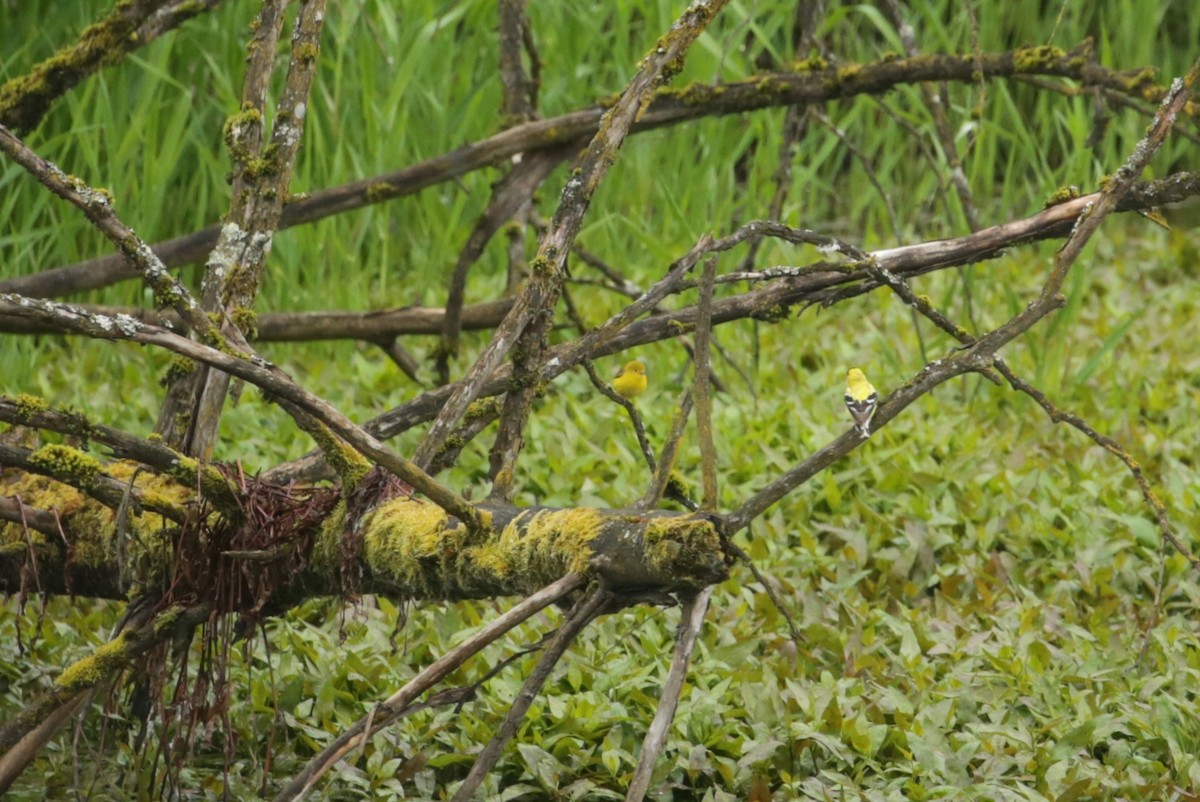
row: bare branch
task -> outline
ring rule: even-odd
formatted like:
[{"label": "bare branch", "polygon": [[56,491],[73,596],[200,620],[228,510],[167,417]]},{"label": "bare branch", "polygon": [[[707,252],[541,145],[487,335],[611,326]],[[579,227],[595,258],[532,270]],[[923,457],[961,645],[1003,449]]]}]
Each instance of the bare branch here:
[{"label": "bare branch", "polygon": [[694,394],[696,399],[697,425],[701,456],[702,484],[702,496],[701,509],[712,513],[718,509],[717,458],[712,425],[712,404],[710,386],[710,363],[711,309],[716,268],[716,259],[712,256],[706,264],[702,279],[698,314],[694,360],[695,366]]},{"label": "bare branch", "polygon": [[[1149,132],[1111,182],[1094,201],[1083,208],[1068,240],[1056,255],[1053,266],[1038,298],[1005,323],[977,339],[969,349],[930,363],[916,376],[881,402],[872,421],[872,429],[878,429],[919,397],[953,376],[995,367],[997,351],[1064,303],[1059,291],[1067,273],[1104,216],[1113,210],[1165,137],[1189,94],[1184,88],[1193,85],[1200,72],[1200,61],[1189,73],[1186,81],[1176,80]],[[851,430],[816,452],[753,496],[725,519],[727,534],[731,535],[743,528],[769,507],[822,469],[856,448],[862,440]]]},{"label": "bare branch", "polygon": [[578,635],[590,622],[603,613],[612,600],[612,594],[601,588],[579,602],[571,611],[545,650],[534,670],[523,685],[497,732],[478,756],[469,773],[452,798],[451,802],[470,802],[479,786],[498,761],[506,744],[515,734],[526,713],[555,666]]},{"label": "bare branch", "polygon": [[[714,85],[693,84],[682,91],[661,90],[631,129],[631,134],[702,118],[791,105],[817,104],[863,94],[881,94],[897,86],[924,81],[971,81],[1036,75],[1068,78],[1123,94],[1154,95],[1158,91],[1147,85],[1143,70],[1112,71],[1078,58],[1078,53],[1036,53],[1032,59],[1020,51],[960,56],[938,54],[858,66],[853,76],[842,74],[837,68],[766,74],[749,81]],[[392,173],[367,178],[295,199],[285,208],[279,225],[282,229],[411,194],[517,155],[563,146],[594,134],[605,110],[595,107],[513,127],[493,136]],[[0,292],[14,292],[31,296],[48,297],[98,288],[138,275],[117,257],[102,257],[74,265],[52,269],[33,275],[0,281]],[[218,225],[154,245],[153,250],[163,263],[173,267],[202,259],[218,240]]]},{"label": "bare branch", "polygon": [[219,339],[213,324],[204,314],[186,287],[170,274],[151,250],[134,232],[119,219],[112,207],[112,199],[108,192],[90,187],[77,178],[65,175],[60,168],[37,155],[4,126],[0,124],[0,150],[24,168],[52,192],[78,208],[117,248],[140,272],[159,298],[171,305],[193,330],[206,339],[214,342]]},{"label": "bare branch", "polygon": [[288,802],[302,798],[336,762],[370,738],[373,734],[396,720],[398,713],[464,663],[479,651],[497,640],[514,627],[550,604],[560,601],[585,584],[585,578],[578,574],[569,574],[551,585],[531,595],[505,613],[497,617],[477,633],[429,665],[370,713],[343,732],[307,764],[274,798],[274,802]]},{"label": "bare branch", "polygon": [[[540,366],[545,322],[558,299],[567,257],[594,193],[606,175],[632,125],[644,115],[657,85],[670,78],[682,63],[686,51],[728,0],[713,0],[705,5],[695,4],[689,7],[660,41],[660,45],[643,59],[639,70],[611,109],[604,113],[596,133],[564,189],[549,232],[542,238],[529,280],[508,316],[439,412],[414,454],[415,463],[426,466],[471,402],[477,398],[485,382],[517,342],[526,336],[527,327],[540,320],[523,352],[530,355],[528,366],[531,371]],[[504,426],[522,431],[531,398],[527,393],[509,393],[501,420],[501,437],[505,437]],[[517,436],[510,434],[509,439],[515,442]]]},{"label": "bare branch", "polygon": [[638,764],[626,795],[626,802],[640,802],[646,795],[656,761],[662,750],[682,692],[691,656],[709,606],[714,587],[710,586],[699,591],[684,601],[676,634],[675,650],[670,671],[663,685],[655,715],[644,739]]}]

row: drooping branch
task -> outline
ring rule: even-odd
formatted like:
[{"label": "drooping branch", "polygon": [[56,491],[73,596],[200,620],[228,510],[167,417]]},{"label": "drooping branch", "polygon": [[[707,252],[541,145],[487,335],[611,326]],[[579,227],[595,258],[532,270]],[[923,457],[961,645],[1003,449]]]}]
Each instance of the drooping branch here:
[{"label": "drooping branch", "polygon": [[210,612],[209,604],[202,603],[189,607],[173,607],[159,613],[135,628],[124,630],[115,638],[65,669],[55,681],[53,689],[27,707],[16,717],[0,728],[0,753],[7,751],[61,708],[72,703],[79,695],[110,681],[130,666],[135,659],[157,645],[173,638],[180,632],[187,630],[206,620]]},{"label": "drooping branch", "polygon": [[[1196,568],[1200,568],[1200,559],[1181,541],[1169,519],[1165,506],[1152,486],[1140,464],[1115,440],[1099,432],[1079,416],[1060,408],[1041,391],[1017,375],[1000,356],[994,358],[994,370],[1005,378],[1013,389],[1028,396],[1036,402],[1054,423],[1065,423],[1079,431],[1105,450],[1117,457],[1128,468],[1148,506],[1152,509],[1163,537]],[[972,347],[977,341],[964,329],[954,323],[930,305],[927,299],[914,294],[908,286],[886,271],[878,270],[872,272],[908,305],[965,346]]]},{"label": "drooping branch", "polygon": [[494,619],[477,634],[460,644],[424,669],[403,687],[342,733],[309,762],[275,797],[274,802],[288,802],[302,798],[338,760],[361,745],[372,735],[396,720],[410,704],[485,647],[497,640],[517,625],[550,604],[561,601],[586,583],[585,577],[574,572],[532,594],[505,613]]},{"label": "drooping branch", "polygon": [[611,592],[604,588],[599,588],[576,604],[546,648],[533,671],[527,678],[496,733],[476,758],[469,773],[452,798],[450,802],[470,802],[485,778],[494,768],[507,744],[516,733],[527,712],[554,668],[570,646],[588,624],[606,611],[613,598]]},{"label": "drooping branch", "polygon": [[169,304],[198,335],[211,342],[219,342],[214,325],[204,314],[185,286],[170,274],[148,246],[114,212],[111,196],[106,191],[89,187],[78,179],[67,175],[55,165],[40,157],[4,126],[0,124],[0,151],[23,167],[52,192],[80,209],[92,224],[105,235],[136,268],[162,301]]}]

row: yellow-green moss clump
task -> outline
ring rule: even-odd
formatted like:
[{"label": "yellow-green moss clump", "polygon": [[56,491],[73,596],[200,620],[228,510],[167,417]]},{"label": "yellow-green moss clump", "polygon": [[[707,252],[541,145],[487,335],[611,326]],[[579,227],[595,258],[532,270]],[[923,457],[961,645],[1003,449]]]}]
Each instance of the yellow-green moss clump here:
[{"label": "yellow-green moss clump", "polygon": [[1063,49],[1047,45],[1018,48],[1013,53],[1013,60],[1016,71],[1021,73],[1030,72],[1035,72],[1053,62],[1065,58],[1066,54]]},{"label": "yellow-green moss clump", "polygon": [[1044,201],[1043,208],[1048,208],[1081,197],[1082,193],[1079,187],[1074,185],[1062,186],[1056,190]]},{"label": "yellow-green moss clump", "polygon": [[392,198],[396,193],[396,187],[386,182],[377,182],[367,186],[364,193],[366,201],[371,204],[381,202]]},{"label": "yellow-green moss clump", "polygon": [[467,534],[464,527],[449,528],[450,517],[434,503],[401,497],[391,500],[375,511],[365,525],[364,556],[370,569],[378,576],[389,577],[414,594],[435,597],[445,594],[446,579],[453,574],[452,563],[460,551]]},{"label": "yellow-green moss clump", "polygon": [[542,510],[522,513],[512,520],[495,541],[471,550],[464,562],[463,568],[476,574],[492,574],[492,581],[505,586],[521,585],[527,582],[540,586],[571,572],[586,572],[593,555],[591,544],[602,530],[606,518],[598,511],[586,507],[561,510]]},{"label": "yellow-green moss clump", "polygon": [[327,462],[335,471],[344,489],[349,490],[356,486],[371,470],[372,464],[355,449],[335,434],[326,426],[318,422],[305,429],[315,440]]},{"label": "yellow-green moss clump", "polygon": [[129,663],[128,645],[128,633],[123,633],[118,638],[100,646],[90,655],[69,666],[55,681],[56,686],[72,692],[89,689],[122,669]]},{"label": "yellow-green moss clump", "polygon": [[[97,501],[88,498],[76,488],[37,474],[26,473],[0,484],[0,495],[18,495],[27,504],[35,508],[56,510],[63,521],[72,542],[72,565],[101,569],[114,565],[116,560],[116,513]],[[164,522],[161,516],[149,511],[137,514],[131,509],[127,520],[126,559],[132,576],[140,570],[152,572],[165,569],[172,545],[160,535]],[[181,508],[192,495],[190,490],[163,476],[141,472],[134,483],[148,507]],[[25,532],[19,524],[0,524],[0,545],[13,542],[24,542]],[[114,462],[107,466],[108,474],[117,480],[128,481],[136,469],[136,462]],[[47,541],[39,532],[29,532],[36,546]]]},{"label": "yellow-green moss clump", "polygon": [[30,454],[29,463],[53,477],[83,488],[95,487],[102,473],[102,464],[94,457],[76,448],[59,444],[50,444],[42,447]]},{"label": "yellow-green moss clump", "polygon": [[323,522],[315,538],[310,552],[309,563],[310,568],[321,572],[332,573],[336,571],[340,561],[340,545],[343,535],[347,510],[345,499],[341,498]]},{"label": "yellow-green moss clump", "polygon": [[710,520],[702,517],[663,517],[651,519],[646,526],[644,538],[646,562],[657,571],[664,572],[671,570],[672,566],[706,565],[712,562],[712,555],[721,553],[722,547],[716,528]]},{"label": "yellow-green moss clump", "polygon": [[27,394],[19,394],[12,399],[17,408],[17,413],[21,420],[27,422],[35,413],[46,411],[49,407],[48,403],[40,397]]}]

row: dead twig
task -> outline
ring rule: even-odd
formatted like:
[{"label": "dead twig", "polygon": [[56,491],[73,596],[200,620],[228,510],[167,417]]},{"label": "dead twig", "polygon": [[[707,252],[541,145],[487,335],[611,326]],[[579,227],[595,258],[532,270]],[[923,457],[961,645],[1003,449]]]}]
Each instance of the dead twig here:
[{"label": "dead twig", "polygon": [[482,630],[429,665],[371,712],[344,731],[304,766],[274,798],[274,802],[291,802],[302,798],[338,760],[355,749],[375,732],[393,722],[408,705],[479,651],[543,608],[564,598],[585,584],[585,578],[578,574],[570,574],[530,596],[485,626]]},{"label": "dead twig", "polygon": [[674,717],[685,680],[692,653],[706,614],[714,587],[710,585],[684,600],[676,636],[675,650],[670,671],[663,685],[655,715],[644,739],[637,767],[625,798],[627,802],[640,802],[646,795],[656,761],[664,746],[670,725]]},{"label": "dead twig", "polygon": [[611,593],[601,587],[592,593],[573,608],[548,645],[534,670],[526,680],[496,733],[477,757],[469,773],[452,798],[452,802],[469,802],[487,774],[491,772],[508,742],[515,734],[522,720],[553,669],[580,632],[593,620],[604,612],[612,599]]}]

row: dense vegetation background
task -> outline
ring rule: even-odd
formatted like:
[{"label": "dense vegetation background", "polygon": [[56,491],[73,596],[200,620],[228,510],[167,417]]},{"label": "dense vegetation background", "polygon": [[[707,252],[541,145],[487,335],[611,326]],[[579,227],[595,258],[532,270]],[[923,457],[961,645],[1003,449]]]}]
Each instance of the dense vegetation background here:
[{"label": "dense vegetation background", "polygon": [[[940,387],[836,466],[769,511],[742,541],[798,619],[800,643],[743,567],[718,590],[652,795],[659,799],[745,799],[755,777],[765,778],[778,799],[1179,799],[1200,793],[1198,576],[1160,537],[1125,467],[1076,432],[1051,424],[1032,401],[972,376]],[[1068,280],[1066,308],[1003,354],[1020,375],[1124,445],[1143,463],[1187,543],[1197,528],[1197,275],[1200,253],[1188,210],[1168,210],[1170,232],[1131,214],[1111,217]],[[70,91],[27,142],[66,171],[112,191],[121,215],[148,242],[196,230],[228,210],[223,122],[238,106],[251,4],[230,0]],[[495,2],[331,3],[293,191],[318,189],[409,165],[500,130]],[[193,798],[246,798],[291,772],[335,733],[492,613],[492,603],[430,604],[402,613],[385,598],[311,602],[268,624],[268,637],[244,641],[227,678],[237,703],[198,745],[181,781]],[[737,322],[715,332],[731,361],[714,365],[728,389],[715,401],[723,500],[731,506],[848,426],[840,401],[845,367],[858,364],[885,393],[955,343],[913,319],[898,299],[878,291],[772,325]],[[770,214],[787,111],[774,109],[676,126],[631,137],[598,194],[578,241],[645,287],[703,235]],[[781,219],[875,249],[969,232],[921,88],[910,84],[881,97],[829,103],[793,148]],[[496,799],[620,799],[665,673],[677,611],[641,607],[613,615],[588,630],[534,707],[489,789]],[[279,233],[260,297],[260,311],[443,305],[448,272],[498,173],[484,169],[413,196]],[[1149,120],[1135,108],[1111,107],[1100,130],[1091,94],[1066,95],[1027,81],[950,85],[948,114],[982,226],[1034,213],[1059,186],[1094,189],[1124,161]],[[1113,68],[1157,67],[1164,85],[1196,59],[1200,22],[1190,2],[934,0],[904,6],[921,51],[969,53],[1051,43],[1069,50],[1090,36],[1100,63]],[[617,506],[639,495],[646,479],[627,421],[577,372],[558,379],[539,403],[528,433],[518,502]],[[527,655],[489,681],[475,702],[420,714],[383,734],[323,787],[328,799],[440,798],[494,728],[535,657]],[[533,3],[528,10],[542,63],[539,113],[551,117],[617,92],[682,7],[678,3]],[[0,336],[0,393],[33,393],[146,434],[156,418],[167,356],[83,339]],[[121,613],[120,605],[61,598],[0,608],[0,715],[8,716],[49,684],[58,668],[103,642]],[[93,799],[125,799],[143,771],[142,796],[155,794],[121,705],[45,751],[12,799],[71,799],[81,779]],[[11,162],[0,163],[0,276],[31,273],[109,252],[100,235]],[[418,388],[373,346],[338,342],[263,345],[261,352],[358,421],[411,397]],[[738,80],[794,62],[794,2],[732,3],[693,48],[675,84]],[[964,270],[931,273],[913,288],[979,330],[1004,320],[1033,297],[1058,243],[1049,241]],[[0,81],[20,75],[106,10],[105,2],[0,4]],[[312,443],[256,391],[248,390],[223,418],[220,457],[255,471],[303,454]],[[904,50],[885,12],[874,4],[828,4],[815,38],[838,62],[869,62]],[[638,349],[651,366],[652,391],[640,405],[660,443],[689,359],[676,341]],[[469,302],[503,294],[507,261],[501,237],[470,276]],[[486,442],[475,441],[446,480],[455,489],[486,493]],[[1154,159],[1146,179],[1196,166],[1197,145],[1176,135]],[[466,684],[537,635],[531,625],[450,680]],[[77,300],[152,306],[140,282],[127,282]],[[584,318],[596,325],[624,300],[582,284]],[[795,248],[765,243],[756,267],[800,263]],[[561,167],[539,196],[542,214],[552,214],[567,171]],[[432,336],[404,342],[425,361],[437,345]],[[678,467],[695,480],[699,456],[690,447]],[[393,444],[404,454],[416,441],[411,432]]]}]

